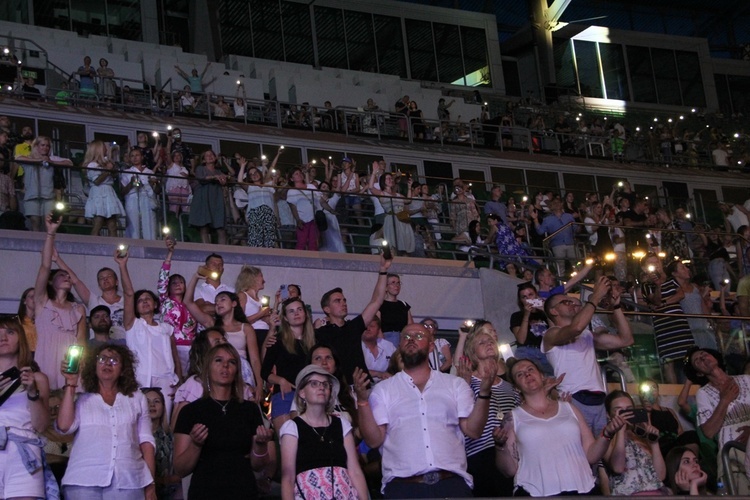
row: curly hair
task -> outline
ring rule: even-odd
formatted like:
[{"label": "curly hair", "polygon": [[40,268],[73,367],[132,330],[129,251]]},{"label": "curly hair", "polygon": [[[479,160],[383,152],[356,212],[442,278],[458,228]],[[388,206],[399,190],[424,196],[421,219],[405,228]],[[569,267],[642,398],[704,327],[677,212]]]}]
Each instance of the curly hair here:
[{"label": "curly hair", "polygon": [[96,373],[97,363],[97,358],[103,351],[109,350],[120,355],[121,372],[117,382],[117,389],[123,394],[130,397],[138,390],[138,383],[135,376],[135,368],[137,361],[135,354],[127,347],[123,345],[109,344],[103,344],[89,351],[84,359],[83,366],[81,373],[81,382],[83,387],[86,392],[95,393],[99,393],[99,380]]}]

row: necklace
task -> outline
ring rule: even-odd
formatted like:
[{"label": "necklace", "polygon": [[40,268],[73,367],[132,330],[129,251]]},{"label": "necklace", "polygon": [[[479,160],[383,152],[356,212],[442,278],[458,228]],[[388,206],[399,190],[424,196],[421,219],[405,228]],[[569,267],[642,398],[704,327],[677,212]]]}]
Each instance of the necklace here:
[{"label": "necklace", "polygon": [[226,415],[227,411],[227,407],[229,403],[232,400],[229,400],[225,403],[223,404],[221,403],[217,400],[212,397],[211,398],[212,400],[218,404],[221,408],[223,415]]},{"label": "necklace", "polygon": [[327,424],[325,427],[325,429],[321,435],[314,426],[308,423],[308,424],[315,433],[319,438],[319,440],[321,443],[325,441],[325,437],[328,429],[330,425],[330,420],[329,422],[327,418]]}]

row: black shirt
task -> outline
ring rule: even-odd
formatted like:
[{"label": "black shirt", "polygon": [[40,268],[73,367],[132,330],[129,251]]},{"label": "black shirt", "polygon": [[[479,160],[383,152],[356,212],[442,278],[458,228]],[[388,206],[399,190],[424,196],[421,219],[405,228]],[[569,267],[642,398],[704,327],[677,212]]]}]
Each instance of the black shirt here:
[{"label": "black shirt", "polygon": [[245,457],[252,452],[253,438],[258,426],[264,424],[257,404],[247,401],[240,403],[233,400],[228,402],[225,415],[221,410],[226,401],[218,402],[210,398],[202,398],[185,406],[180,412],[175,428],[175,434],[189,434],[195,424],[200,423],[208,426],[208,436],[201,450],[199,458],[193,473],[188,495],[191,500],[227,498],[257,498],[257,489],[254,475],[251,470],[250,459]]},{"label": "black shirt", "polygon": [[362,316],[360,314],[352,320],[347,321],[340,327],[332,323],[328,323],[320,328],[316,330],[316,342],[328,345],[334,349],[341,362],[341,368],[350,383],[353,381],[353,370],[358,367],[369,374],[366,364],[361,344],[361,337],[366,328]]},{"label": "black shirt", "polygon": [[[549,327],[546,315],[542,312],[533,311],[530,315],[528,323],[529,323],[529,331],[528,331],[525,343],[516,342],[518,346],[524,346],[537,348],[541,348],[542,339],[544,334]],[[512,332],[514,327],[520,327],[521,323],[522,323],[524,311],[515,311],[510,318],[510,328]]]},{"label": "black shirt", "polygon": [[399,332],[408,324],[408,312],[411,307],[408,303],[398,300],[394,301],[384,301],[379,309],[381,321],[381,330],[384,332]]},{"label": "black shirt", "polygon": [[[285,379],[294,385],[298,374],[307,364],[307,354],[304,350],[300,340],[295,340],[295,353],[290,353],[285,347],[279,335],[275,344],[268,348],[261,367],[261,378],[267,380],[275,365],[276,368],[276,375]],[[276,393],[279,389],[278,384],[274,384],[273,388]]]}]

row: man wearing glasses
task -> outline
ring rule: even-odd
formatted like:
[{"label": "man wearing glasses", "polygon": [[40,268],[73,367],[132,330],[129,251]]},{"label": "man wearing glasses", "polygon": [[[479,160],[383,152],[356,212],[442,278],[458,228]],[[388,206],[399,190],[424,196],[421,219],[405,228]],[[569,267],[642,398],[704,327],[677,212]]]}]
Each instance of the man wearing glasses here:
[{"label": "man wearing glasses", "polygon": [[409,324],[402,330],[398,349],[403,361],[403,370],[392,377],[377,384],[367,398],[367,374],[357,369],[354,377],[357,396],[360,428],[367,445],[373,448],[382,447],[382,492],[386,498],[471,497],[472,479],[467,472],[467,462],[464,445],[464,435],[474,438],[480,437],[487,420],[491,388],[497,369],[497,363],[493,360],[479,367],[482,378],[479,395],[475,403],[473,391],[463,379],[431,369],[427,358],[434,348],[433,331],[422,324]]},{"label": "man wearing glasses", "polygon": [[[552,325],[545,334],[542,343],[542,348],[554,370],[555,377],[565,376],[559,386],[558,390],[572,395],[572,403],[579,408],[595,436],[599,434],[607,423],[607,416],[604,404],[606,392],[595,350],[616,350],[632,345],[634,340],[630,325],[622,311],[620,303],[620,288],[613,289],[609,280],[605,275],[597,280],[589,300],[582,304],[580,300],[563,294],[553,295],[546,300],[544,310]],[[600,303],[604,298],[609,298],[609,303],[613,311],[612,322],[616,328],[617,334],[612,334],[603,332],[594,334],[589,327],[590,322]]]}]

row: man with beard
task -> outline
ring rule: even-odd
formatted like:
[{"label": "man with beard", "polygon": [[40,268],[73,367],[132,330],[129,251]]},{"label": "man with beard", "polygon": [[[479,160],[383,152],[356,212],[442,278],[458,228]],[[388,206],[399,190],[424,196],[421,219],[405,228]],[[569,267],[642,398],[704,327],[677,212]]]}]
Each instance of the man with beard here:
[{"label": "man with beard", "polygon": [[434,348],[433,332],[422,324],[409,324],[401,331],[399,350],[404,366],[403,371],[377,384],[367,398],[367,374],[356,369],[354,379],[358,402],[359,425],[366,444],[372,448],[382,447],[382,492],[386,498],[471,497],[472,477],[467,472],[467,462],[464,445],[464,435],[476,439],[481,435],[487,420],[491,388],[497,372],[497,360],[491,360],[479,366],[478,370],[481,375],[480,391],[476,402],[470,386],[461,378],[430,369],[428,356]]},{"label": "man with beard", "polygon": [[89,322],[91,329],[94,333],[94,337],[88,340],[87,344],[89,349],[93,349],[101,345],[106,344],[126,345],[126,341],[124,338],[118,339],[112,339],[110,336],[112,325],[111,312],[109,307],[100,304],[92,309],[89,316]]}]

